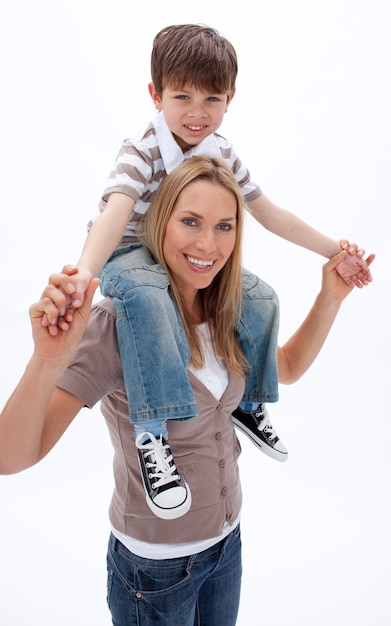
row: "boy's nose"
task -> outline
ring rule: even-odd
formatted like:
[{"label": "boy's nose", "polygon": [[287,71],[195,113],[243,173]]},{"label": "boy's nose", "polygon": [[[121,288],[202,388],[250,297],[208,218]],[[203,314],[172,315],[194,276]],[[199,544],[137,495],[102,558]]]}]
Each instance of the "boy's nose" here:
[{"label": "boy's nose", "polygon": [[193,103],[191,108],[188,114],[192,117],[198,117],[196,118],[204,117],[205,113],[202,103]]}]

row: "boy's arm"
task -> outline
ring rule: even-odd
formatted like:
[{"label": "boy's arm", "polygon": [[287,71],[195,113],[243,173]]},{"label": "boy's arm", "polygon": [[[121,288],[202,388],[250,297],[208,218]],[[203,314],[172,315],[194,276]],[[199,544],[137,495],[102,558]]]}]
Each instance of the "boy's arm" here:
[{"label": "boy's arm", "polygon": [[99,215],[92,225],[87,236],[81,255],[77,264],[77,271],[71,272],[69,279],[62,287],[67,298],[65,307],[61,310],[53,310],[50,318],[45,314],[43,324],[48,327],[53,335],[57,333],[57,327],[63,330],[68,329],[68,324],[72,322],[74,310],[82,305],[84,300],[84,295],[92,278],[98,274],[122,238],[134,207],[135,201],[125,194],[114,192],[110,196],[104,211]]},{"label": "boy's arm", "polygon": [[[94,222],[91,227],[88,234],[80,257],[77,266],[79,271],[76,278],[69,280],[75,286],[75,291],[72,297],[73,304],[75,307],[75,300],[83,299],[84,293],[92,277],[96,276],[100,271],[122,238],[134,207],[135,201],[127,195],[115,192],[110,195],[105,209]],[[76,304],[80,307],[80,302]]]},{"label": "boy's arm", "polygon": [[116,247],[123,236],[135,204],[134,200],[126,194],[115,192],[110,195],[104,210],[93,223],[88,234],[79,260],[77,264],[78,270],[88,269],[95,276],[98,274]]},{"label": "boy's arm", "polygon": [[337,268],[338,272],[350,286],[354,285],[361,287],[369,283],[372,279],[371,272],[363,258],[364,250],[360,249],[354,244],[349,244],[347,240],[337,241],[321,233],[309,225],[294,214],[276,205],[263,194],[256,199],[247,203],[251,215],[265,228],[271,232],[291,242],[321,255],[329,259],[343,248],[347,250],[349,254]]},{"label": "boy's arm", "polygon": [[339,243],[335,240],[324,235],[310,226],[294,214],[282,208],[275,204],[263,194],[256,199],[247,203],[251,215],[265,228],[271,232],[291,242],[321,255],[326,258],[330,258],[336,254],[341,250]]}]

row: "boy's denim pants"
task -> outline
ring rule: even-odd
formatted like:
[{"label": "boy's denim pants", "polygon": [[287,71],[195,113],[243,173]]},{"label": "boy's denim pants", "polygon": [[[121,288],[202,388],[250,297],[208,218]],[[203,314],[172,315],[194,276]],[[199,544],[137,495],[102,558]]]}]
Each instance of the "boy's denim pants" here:
[{"label": "boy's denim pants", "polygon": [[[117,315],[117,332],[130,418],[134,424],[150,420],[187,419],[198,414],[187,373],[190,356],[189,349],[179,313],[172,299],[167,275],[161,266],[155,263],[148,251],[139,243],[118,247],[100,274],[102,294],[112,296]],[[255,276],[243,270],[243,303],[242,314],[238,329],[239,342],[250,367],[246,382],[244,401],[257,403],[278,401],[277,343],[279,319],[279,306],[277,297],[272,288]]]}]

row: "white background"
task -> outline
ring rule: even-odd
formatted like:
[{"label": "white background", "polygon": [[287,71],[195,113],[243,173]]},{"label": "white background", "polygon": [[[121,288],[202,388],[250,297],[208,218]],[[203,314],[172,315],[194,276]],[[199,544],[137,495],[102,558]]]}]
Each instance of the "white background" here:
[{"label": "white background", "polygon": [[[95,208],[122,140],[139,132],[155,113],[147,92],[152,37],[163,27],[173,23],[198,22],[213,26],[233,41],[240,63],[237,93],[220,131],[229,138],[265,194],[323,232],[335,238],[347,237],[377,254],[372,285],[349,296],[315,365],[296,386],[281,388],[280,402],[270,408],[273,423],[290,452],[288,462],[282,465],[266,457],[242,437],[244,577],[239,625],[296,626],[386,626],[390,623],[390,430],[389,382],[390,259],[385,245],[388,238],[391,124],[390,72],[391,46],[388,0],[266,0],[223,3],[200,0],[194,5],[173,0],[163,3],[122,0],[17,0],[2,8],[0,19],[1,90],[0,193],[2,223],[0,233],[1,302],[1,402],[2,406],[22,373],[32,347],[27,309],[39,296],[49,274],[68,262],[76,262],[85,234],[85,225]],[[53,452],[38,466],[18,475],[0,478],[0,623],[4,626],[108,626],[111,622],[105,603],[105,552],[109,529],[107,511],[111,490],[111,445],[98,407],[83,411]],[[304,317],[318,289],[323,258],[280,240],[248,219],[244,264],[274,286],[281,301],[281,343],[286,339]]]}]

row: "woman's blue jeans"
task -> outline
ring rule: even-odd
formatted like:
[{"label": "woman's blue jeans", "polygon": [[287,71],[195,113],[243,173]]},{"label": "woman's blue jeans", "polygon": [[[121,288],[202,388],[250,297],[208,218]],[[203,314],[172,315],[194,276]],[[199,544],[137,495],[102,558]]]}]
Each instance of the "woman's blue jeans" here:
[{"label": "woman's blue jeans", "polygon": [[[101,273],[101,289],[103,294],[112,296],[117,315],[117,332],[130,418],[134,424],[150,420],[177,419],[187,419],[197,414],[193,393],[188,379],[187,372],[190,357],[188,345],[179,313],[172,299],[168,277],[162,267],[155,263],[148,251],[139,244],[131,244],[115,251]],[[277,296],[272,288],[254,275],[243,270],[243,309],[238,329],[238,339],[250,367],[246,382],[244,401],[257,403],[278,401],[277,345],[279,318],[279,308]]]},{"label": "woman's blue jeans", "polygon": [[107,559],[108,573],[108,592],[107,599],[114,626],[235,626],[239,605],[242,567],[240,529],[238,527],[223,540],[212,547],[200,553],[185,557],[162,560],[145,559],[130,552],[111,534]]}]

